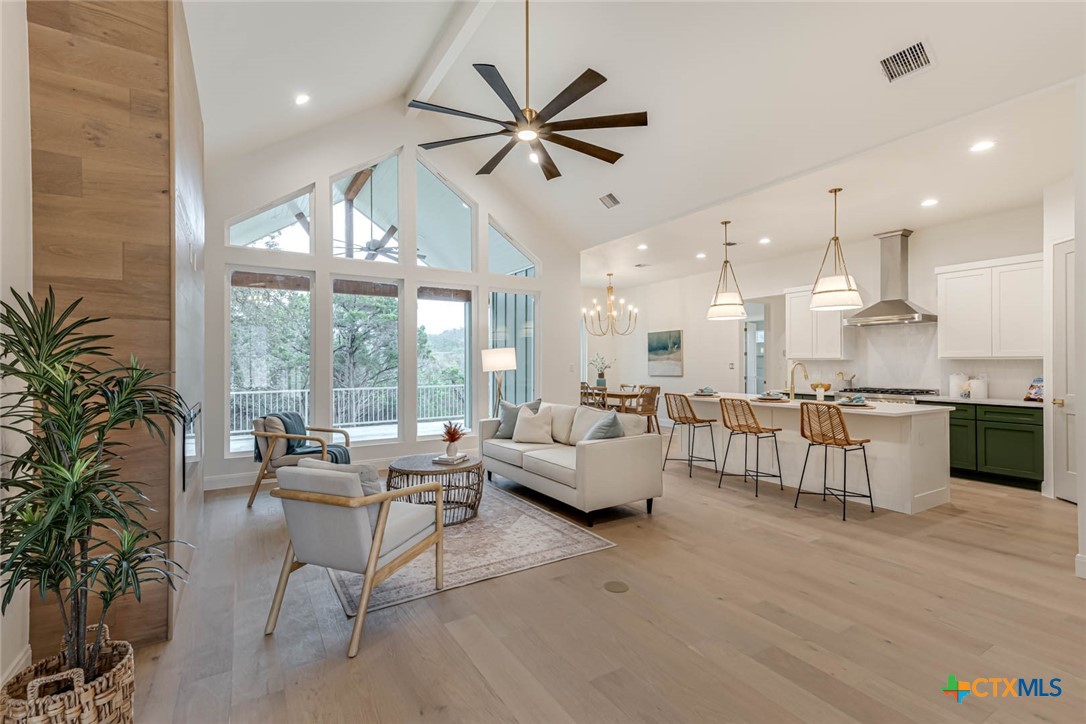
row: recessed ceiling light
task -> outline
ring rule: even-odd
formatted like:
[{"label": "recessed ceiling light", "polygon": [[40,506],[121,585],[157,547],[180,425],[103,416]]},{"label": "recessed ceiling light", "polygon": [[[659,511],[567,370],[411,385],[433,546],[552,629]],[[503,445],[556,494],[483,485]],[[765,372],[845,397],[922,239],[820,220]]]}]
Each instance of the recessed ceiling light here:
[{"label": "recessed ceiling light", "polygon": [[534,151],[529,154],[529,160],[533,163],[538,164],[540,161],[539,155]]},{"label": "recessed ceiling light", "polygon": [[994,140],[982,140],[973,144],[970,148],[973,153],[978,153],[990,150],[996,145]]},{"label": "recessed ceiling light", "polygon": [[923,207],[931,207],[936,205],[939,203],[938,199],[933,198],[929,198],[922,201],[920,205]]},{"label": "recessed ceiling light", "polygon": [[295,101],[296,105],[304,105],[310,101],[310,95],[303,93],[301,93],[296,96]]},{"label": "recessed ceiling light", "polygon": [[641,251],[647,250],[648,248],[647,244],[642,243],[637,246],[637,249]]},{"label": "recessed ceiling light", "polygon": [[696,256],[697,259],[704,259],[706,258],[706,254],[704,253],[698,253]]},{"label": "recessed ceiling light", "polygon": [[767,237],[762,237],[764,238],[759,239],[759,243],[763,245],[765,245],[771,243],[771,239]]}]

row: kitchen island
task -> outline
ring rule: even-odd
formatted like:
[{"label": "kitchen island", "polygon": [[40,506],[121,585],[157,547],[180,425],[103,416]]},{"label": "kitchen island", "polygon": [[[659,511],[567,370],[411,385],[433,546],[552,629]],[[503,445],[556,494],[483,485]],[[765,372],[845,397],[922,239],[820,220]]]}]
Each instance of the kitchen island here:
[{"label": "kitchen island", "polygon": [[[949,501],[949,407],[893,403],[872,403],[870,408],[841,407],[850,436],[855,439],[868,439],[867,452],[875,507],[908,514],[915,514]],[[748,399],[763,427],[782,428],[777,432],[784,486],[797,487],[809,443],[800,436],[799,401],[764,402],[751,395],[725,393],[724,397]],[[720,395],[705,396],[687,395],[698,417],[715,420],[712,427],[718,462],[723,461],[728,432],[721,423]],[[803,490],[821,490],[824,448],[813,448],[810,453]],[[842,451],[830,448],[828,452],[827,478],[829,487],[842,487]],[[736,436],[725,468],[728,475],[742,476],[743,466],[743,438]],[[866,490],[863,466],[854,455],[848,476],[848,490]],[[713,449],[707,435],[700,431],[695,438],[694,455],[711,458]],[[763,471],[777,472],[771,441],[763,441],[761,460]],[[684,425],[681,438],[672,446],[686,445],[688,431]],[[754,468],[753,438],[750,442],[749,467]],[[764,481],[765,489],[778,482],[772,478]],[[809,497],[800,506],[809,505],[813,499]],[[711,467],[712,463],[701,462],[696,465]]]}]

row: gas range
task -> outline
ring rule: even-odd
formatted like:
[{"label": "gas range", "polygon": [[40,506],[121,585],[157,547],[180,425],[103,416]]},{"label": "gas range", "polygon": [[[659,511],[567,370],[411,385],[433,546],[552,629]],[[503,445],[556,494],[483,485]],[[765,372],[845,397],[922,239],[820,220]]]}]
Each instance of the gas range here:
[{"label": "gas range", "polygon": [[938,390],[918,388],[896,388],[874,387],[843,388],[840,393],[848,395],[862,395],[868,400],[878,402],[890,402],[910,404],[916,404],[919,398],[926,396],[932,396],[940,394]]}]

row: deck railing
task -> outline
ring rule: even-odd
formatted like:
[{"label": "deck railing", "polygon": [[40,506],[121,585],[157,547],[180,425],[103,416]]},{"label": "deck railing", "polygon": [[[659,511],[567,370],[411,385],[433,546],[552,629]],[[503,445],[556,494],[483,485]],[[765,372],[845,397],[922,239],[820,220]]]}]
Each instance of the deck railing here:
[{"label": "deck railing", "polygon": [[[332,425],[336,427],[354,428],[393,423],[399,419],[397,387],[334,388],[332,398]],[[238,391],[230,393],[230,434],[248,433],[252,428],[252,419],[274,412],[297,412],[308,420],[310,411],[310,390],[268,390],[264,391]],[[466,385],[445,385],[425,385],[417,388],[417,418],[419,422],[463,419],[466,414]]]}]

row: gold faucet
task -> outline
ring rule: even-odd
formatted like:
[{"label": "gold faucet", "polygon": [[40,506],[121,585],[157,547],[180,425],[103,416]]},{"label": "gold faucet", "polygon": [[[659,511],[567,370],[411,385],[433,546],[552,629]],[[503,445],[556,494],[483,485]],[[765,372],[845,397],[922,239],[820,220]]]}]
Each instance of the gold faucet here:
[{"label": "gold faucet", "polygon": [[790,401],[795,401],[795,372],[797,367],[803,367],[803,372],[804,380],[809,382],[809,373],[804,363],[797,361],[792,364],[789,374],[789,378],[790,382],[789,387],[789,397]]}]

